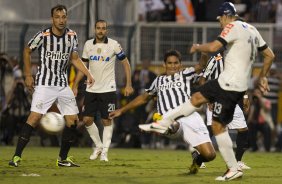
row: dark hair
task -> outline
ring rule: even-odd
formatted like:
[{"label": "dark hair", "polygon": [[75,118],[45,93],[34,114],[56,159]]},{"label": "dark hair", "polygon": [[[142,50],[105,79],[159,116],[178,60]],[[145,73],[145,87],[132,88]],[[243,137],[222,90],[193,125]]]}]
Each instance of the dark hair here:
[{"label": "dark hair", "polygon": [[52,18],[55,11],[60,11],[65,10],[67,16],[67,10],[66,6],[59,4],[55,6],[51,9],[51,16]]},{"label": "dark hair", "polygon": [[173,56],[177,57],[181,63],[182,57],[179,51],[175,50],[169,50],[165,52],[164,57],[164,63],[166,63],[168,57]]},{"label": "dark hair", "polygon": [[97,24],[97,23],[101,22],[102,23],[106,23],[106,28],[107,26],[107,22],[104,20],[100,19],[96,21],[95,24],[95,29]]}]

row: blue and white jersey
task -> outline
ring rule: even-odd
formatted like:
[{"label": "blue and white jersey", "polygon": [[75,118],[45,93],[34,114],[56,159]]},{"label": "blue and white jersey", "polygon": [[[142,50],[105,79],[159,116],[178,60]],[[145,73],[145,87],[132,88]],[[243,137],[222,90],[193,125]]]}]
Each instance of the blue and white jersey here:
[{"label": "blue and white jersey", "polygon": [[151,95],[157,95],[158,100],[157,101],[157,109],[159,113],[163,115],[164,114],[173,109],[177,107],[190,99],[191,91],[191,82],[194,78],[196,74],[194,69],[195,68],[191,67],[172,75],[163,75],[159,76],[154,80],[149,89],[145,89],[147,90],[145,91]]},{"label": "blue and white jersey", "polygon": [[63,87],[68,85],[67,74],[67,69],[69,64],[69,60],[72,52],[77,51],[78,47],[77,34],[73,31],[67,28],[66,28],[65,32],[62,36],[58,36],[52,33],[52,28],[47,28],[37,33],[28,43],[28,47],[33,51],[37,49],[39,53],[40,57],[40,62],[36,76],[35,85],[40,86],[59,86]]}]

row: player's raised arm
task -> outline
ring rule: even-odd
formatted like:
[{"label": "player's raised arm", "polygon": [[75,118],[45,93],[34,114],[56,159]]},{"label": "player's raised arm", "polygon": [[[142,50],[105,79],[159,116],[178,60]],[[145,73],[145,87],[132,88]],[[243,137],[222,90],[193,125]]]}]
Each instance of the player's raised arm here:
[{"label": "player's raised arm", "polygon": [[192,54],[196,52],[205,52],[210,53],[218,51],[223,45],[219,40],[213,40],[215,41],[204,44],[193,44],[191,48],[190,49],[190,53]]},{"label": "player's raised arm", "polygon": [[197,74],[198,73],[202,72],[202,70],[206,67],[208,59],[209,59],[208,56],[208,54],[203,52],[201,53],[201,57],[198,63],[198,65],[197,63],[194,67]]}]

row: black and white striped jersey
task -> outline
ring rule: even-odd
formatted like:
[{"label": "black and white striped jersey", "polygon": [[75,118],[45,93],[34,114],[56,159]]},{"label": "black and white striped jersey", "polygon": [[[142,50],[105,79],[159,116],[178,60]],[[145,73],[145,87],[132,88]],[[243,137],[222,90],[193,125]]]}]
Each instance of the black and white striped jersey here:
[{"label": "black and white striped jersey", "polygon": [[268,79],[268,83],[270,90],[266,95],[264,95],[265,98],[271,101],[272,104],[277,104],[279,100],[279,95],[281,79],[277,76],[269,76]]},{"label": "black and white striped jersey", "polygon": [[154,80],[149,89],[144,90],[151,95],[157,95],[158,100],[157,101],[157,108],[158,112],[162,115],[182,104],[190,99],[191,92],[191,88],[190,84],[191,80],[195,77],[195,68],[191,67],[172,75],[163,75],[159,76]]},{"label": "black and white striped jersey", "polygon": [[208,60],[206,68],[204,69],[202,73],[203,73],[202,76],[208,80],[217,79],[222,71],[223,71],[224,67],[224,60],[221,54],[219,53],[217,53],[217,54],[213,56]]},{"label": "black and white striped jersey", "polygon": [[38,71],[36,75],[35,85],[40,86],[68,86],[67,73],[67,69],[69,64],[69,60],[73,51],[77,51],[78,47],[77,34],[70,29],[66,28],[65,33],[61,36],[57,36],[52,33],[52,28],[47,28],[37,33],[28,43],[28,47],[33,51],[37,48],[39,53],[40,59],[40,63],[38,67]]}]

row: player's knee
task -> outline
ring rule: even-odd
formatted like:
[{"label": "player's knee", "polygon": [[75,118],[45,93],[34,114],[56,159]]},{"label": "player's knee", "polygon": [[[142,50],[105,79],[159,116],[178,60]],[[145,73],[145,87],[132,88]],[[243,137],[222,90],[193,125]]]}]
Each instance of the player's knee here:
[{"label": "player's knee", "polygon": [[211,151],[208,155],[208,160],[211,161],[215,159],[216,157],[216,153],[213,151]]},{"label": "player's knee", "polygon": [[212,125],[212,131],[215,136],[226,131],[226,126],[224,125],[218,121],[213,120]]},{"label": "player's knee", "polygon": [[203,103],[207,101],[200,92],[197,92],[193,94],[191,98],[191,104],[195,106],[196,107],[200,107]]},{"label": "player's knee", "polygon": [[27,120],[28,124],[32,126],[32,127],[36,127],[38,123],[42,116],[42,114],[31,112],[31,114],[29,115]]},{"label": "player's knee", "polygon": [[209,150],[211,151],[206,152],[204,156],[206,161],[208,162],[214,160],[216,158],[216,154],[215,151]]},{"label": "player's knee", "polygon": [[68,127],[76,126],[78,122],[78,116],[76,115],[67,115],[66,117],[65,115],[66,125]]},{"label": "player's knee", "polygon": [[112,120],[110,119],[102,119],[102,122],[104,126],[108,126],[112,125]]},{"label": "player's knee", "polygon": [[83,116],[83,121],[86,126],[91,126],[94,120],[94,118],[85,116],[84,118]]}]

